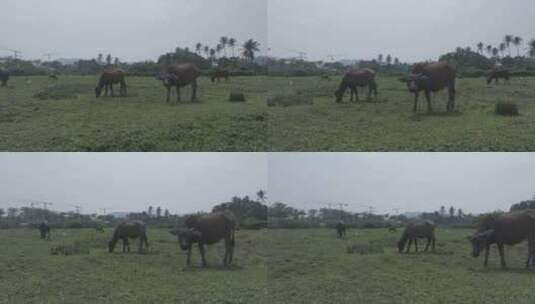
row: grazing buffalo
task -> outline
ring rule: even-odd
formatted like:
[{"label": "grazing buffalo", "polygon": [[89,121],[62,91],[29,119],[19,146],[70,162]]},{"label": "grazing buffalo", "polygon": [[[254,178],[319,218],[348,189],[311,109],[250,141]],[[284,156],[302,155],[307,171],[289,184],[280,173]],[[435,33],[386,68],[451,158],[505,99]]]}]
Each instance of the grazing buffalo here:
[{"label": "grazing buffalo", "polygon": [[118,241],[121,240],[123,245],[122,250],[123,254],[127,249],[130,253],[129,238],[135,239],[140,238],[139,249],[141,253],[144,244],[147,250],[149,246],[148,241],[146,233],[146,226],[144,222],[137,220],[127,220],[118,224],[114,231],[112,238],[109,242],[108,247],[110,254],[114,251],[115,246]]},{"label": "grazing buffalo", "polygon": [[341,239],[346,237],[346,227],[343,221],[341,221],[337,223],[335,227],[337,232],[337,236],[340,240]]},{"label": "grazing buffalo", "polygon": [[0,81],[1,85],[0,86],[4,87],[7,86],[7,83],[9,79],[10,75],[8,71],[0,68]]},{"label": "grazing buffalo", "polygon": [[226,70],[215,69],[211,74],[211,79],[212,83],[217,82],[215,81],[220,82],[221,77],[227,81],[228,81],[230,76],[230,72]]},{"label": "grazing buffalo", "polygon": [[194,102],[196,101],[197,87],[197,79],[200,75],[200,70],[193,64],[181,64],[177,65],[173,65],[169,66],[165,72],[160,74],[157,78],[162,81],[167,90],[167,97],[166,102],[170,102],[170,95],[172,87],[176,87],[177,97],[177,102],[180,103],[181,99],[180,88],[190,85],[192,86],[192,96],[191,101]]},{"label": "grazing buffalo", "polygon": [[504,245],[515,245],[528,239],[528,257],[526,267],[535,266],[535,211],[525,211],[502,214],[494,214],[485,216],[480,223],[476,233],[472,236],[468,238],[472,245],[473,250],[472,254],[475,258],[479,257],[482,250],[485,249],[485,255],[484,266],[487,268],[490,248],[490,245],[496,244],[499,250],[501,261],[501,267],[506,268],[506,263],[504,255]]},{"label": "grazing buffalo", "polygon": [[402,253],[408,240],[409,242],[406,250],[406,254],[410,252],[411,245],[414,240],[416,252],[418,252],[418,245],[417,241],[419,238],[423,238],[427,239],[427,243],[425,251],[428,251],[430,245],[432,244],[432,250],[435,250],[435,224],[431,221],[417,221],[419,222],[414,222],[407,225],[398,243],[398,248],[400,253]]},{"label": "grazing buffalo", "polygon": [[510,79],[511,75],[509,70],[505,69],[500,69],[496,68],[489,72],[489,73],[487,77],[487,83],[489,86],[494,79],[496,84],[500,83],[499,82],[499,79],[504,79],[504,83],[510,83]]},{"label": "grazing buffalo", "polygon": [[95,90],[96,98],[100,97],[102,93],[102,89],[105,88],[105,96],[108,96],[108,90],[112,91],[111,92],[111,96],[114,97],[113,84],[120,84],[120,96],[127,96],[127,87],[125,79],[125,72],[120,69],[110,69],[103,72],[100,77],[99,81]]},{"label": "grazing buffalo", "polygon": [[354,96],[356,96],[356,101],[360,101],[359,100],[358,86],[362,88],[367,86],[369,90],[368,95],[370,99],[373,92],[376,98],[377,96],[377,92],[376,75],[374,71],[370,69],[354,69],[346,73],[338,89],[335,94],[337,103],[342,102],[345,91],[349,88],[351,92],[350,101],[354,101]]},{"label": "grazing buffalo", "polygon": [[389,232],[397,232],[397,228],[395,227],[390,227],[388,228]]},{"label": "grazing buffalo", "polygon": [[444,88],[448,89],[449,100],[447,106],[447,111],[450,112],[455,110],[455,97],[456,91],[455,87],[456,77],[456,69],[447,63],[441,62],[437,63],[420,63],[414,65],[408,80],[406,81],[409,91],[415,94],[414,108],[413,111],[417,113],[419,95],[421,91],[424,91],[428,105],[428,112],[432,112],[431,95],[432,92],[438,92]]},{"label": "grazing buffalo", "polygon": [[51,80],[58,80],[58,76],[56,74],[52,74],[47,77]]},{"label": "grazing buffalo", "polygon": [[41,239],[45,239],[50,240],[51,233],[51,229],[47,222],[45,221],[46,222],[42,222],[38,227],[40,234]]},{"label": "grazing buffalo", "polygon": [[197,242],[201,255],[203,267],[207,265],[204,245],[209,245],[214,244],[222,240],[225,242],[225,255],[222,263],[226,266],[232,263],[235,243],[235,239],[236,221],[233,215],[226,213],[214,213],[209,215],[199,216],[192,216],[186,219],[184,227],[170,231],[171,234],[176,235],[179,243],[182,250],[187,251],[187,265],[190,265],[191,252],[193,244]]}]

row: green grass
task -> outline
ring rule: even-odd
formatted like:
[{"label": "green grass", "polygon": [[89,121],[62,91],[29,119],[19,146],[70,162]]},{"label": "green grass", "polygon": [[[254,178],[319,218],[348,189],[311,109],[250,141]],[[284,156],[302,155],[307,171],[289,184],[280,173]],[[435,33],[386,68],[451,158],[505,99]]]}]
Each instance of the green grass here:
[{"label": "green grass", "polygon": [[[499,258],[496,251],[492,251],[489,269],[483,269],[482,259],[472,259],[470,246],[465,237],[472,231],[438,229],[436,249],[434,253],[412,253],[408,255],[401,255],[397,253],[396,242],[400,233],[391,233],[386,230],[349,230],[346,241],[336,239],[334,230],[288,230],[272,231],[269,240],[269,284],[274,303],[377,303],[418,304],[437,303],[526,304],[535,302],[535,270],[524,270],[524,263],[527,256],[527,248],[525,244],[505,249],[510,269],[504,270],[499,269]],[[367,249],[362,251],[347,251],[350,246]]]},{"label": "green grass", "polygon": [[[227,270],[221,266],[224,250],[222,243],[208,247],[207,256],[209,267],[205,269],[200,268],[200,257],[196,247],[192,255],[192,266],[186,267],[185,254],[181,251],[175,238],[165,230],[149,229],[150,251],[143,254],[137,254],[137,242],[131,245],[133,253],[125,254],[118,252],[111,254],[107,252],[107,243],[111,229],[102,234],[91,230],[52,230],[52,241],[39,240],[38,231],[20,230],[0,231],[0,280],[0,303],[193,303],[270,303],[266,294],[267,270],[266,266],[265,245],[266,232],[240,230],[236,236],[235,265]],[[73,255],[51,255],[50,249],[60,246],[71,246],[82,247]]]},{"label": "green grass", "polygon": [[[228,82],[213,84],[203,77],[199,85],[199,104],[168,104],[164,102],[165,90],[156,79],[128,77],[129,97],[95,99],[93,89],[96,77],[63,76],[57,83],[45,77],[14,77],[7,88],[0,89],[0,150],[7,151],[535,151],[535,78],[515,78],[510,85],[487,86],[483,79],[458,79],[458,113],[444,114],[447,97],[445,92],[439,93],[434,100],[435,115],[427,115],[423,97],[419,114],[412,114],[413,97],[395,77],[379,77],[379,101],[350,104],[346,95],[344,104],[335,104],[333,94],[341,78],[323,80],[318,77],[288,78],[282,77],[237,77]],[[268,96],[301,93],[313,98],[313,104],[284,107],[268,107],[266,103]],[[519,106],[520,117],[502,117],[494,114],[497,102],[513,102]],[[244,103],[228,102],[230,91],[242,91],[248,100]],[[182,100],[189,100],[190,90],[185,88]]]}]

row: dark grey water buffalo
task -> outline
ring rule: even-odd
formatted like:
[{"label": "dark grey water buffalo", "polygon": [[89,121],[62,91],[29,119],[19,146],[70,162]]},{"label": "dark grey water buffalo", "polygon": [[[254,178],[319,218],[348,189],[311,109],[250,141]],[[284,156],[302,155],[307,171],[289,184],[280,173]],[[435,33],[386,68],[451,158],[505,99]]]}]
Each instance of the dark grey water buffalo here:
[{"label": "dark grey water buffalo", "polygon": [[425,95],[428,105],[428,112],[432,112],[431,94],[447,88],[449,97],[447,108],[448,112],[455,110],[456,80],[456,69],[447,63],[443,62],[439,62],[437,63],[420,63],[414,65],[408,80],[406,80],[409,91],[415,94],[414,106],[413,111],[417,113],[419,95],[421,91],[425,91]]},{"label": "dark grey water buffalo", "polygon": [[225,242],[225,255],[222,263],[226,266],[232,263],[235,244],[235,239],[236,221],[232,215],[228,213],[214,213],[209,215],[199,216],[192,216],[186,219],[183,227],[172,230],[169,232],[176,236],[182,250],[187,251],[187,264],[190,265],[192,245],[197,243],[200,251],[203,266],[207,265],[204,246],[214,244],[222,240]]},{"label": "dark grey water buffalo", "polygon": [[114,230],[112,238],[109,242],[108,247],[110,253],[113,252],[117,242],[121,239],[123,245],[122,250],[123,254],[127,249],[130,253],[129,239],[140,239],[139,248],[140,253],[143,249],[143,245],[147,250],[149,246],[148,239],[146,233],[146,226],[144,222],[137,220],[127,220],[118,224]]},{"label": "dark grey water buffalo", "polygon": [[409,242],[405,253],[409,253],[413,241],[415,244],[415,249],[418,253],[418,244],[417,240],[420,238],[424,238],[427,239],[427,244],[425,250],[426,252],[432,244],[432,250],[435,250],[435,231],[436,225],[431,221],[417,221],[408,224],[405,228],[401,237],[398,243],[398,249],[400,253],[402,253],[408,240]]},{"label": "dark grey water buffalo", "polygon": [[95,89],[96,98],[99,98],[101,96],[103,87],[105,90],[105,96],[108,96],[108,91],[111,90],[111,96],[114,97],[113,84],[120,84],[120,96],[127,96],[127,87],[125,79],[126,78],[124,70],[118,69],[110,69],[104,71],[101,75],[98,82],[97,86]]},{"label": "dark grey water buffalo", "polygon": [[176,87],[177,98],[177,102],[180,103],[181,99],[180,88],[185,87],[191,84],[192,90],[192,96],[191,101],[195,102],[197,98],[197,79],[200,75],[200,70],[193,64],[176,64],[168,67],[165,72],[162,73],[156,78],[162,81],[167,90],[167,95],[166,102],[170,101],[171,88]]},{"label": "dark grey water buffalo", "polygon": [[353,69],[346,73],[338,89],[335,93],[336,101],[338,103],[342,102],[343,97],[347,89],[350,89],[351,93],[350,97],[350,101],[354,101],[354,96],[356,96],[356,101],[359,101],[358,87],[368,87],[368,98],[371,98],[372,92],[377,98],[377,91],[376,74],[374,70],[368,69]]},{"label": "dark grey water buffalo", "polygon": [[51,233],[51,229],[47,222],[42,222],[38,227],[40,234],[41,239],[46,239],[50,240]]},{"label": "dark grey water buffalo", "polygon": [[7,86],[7,83],[9,79],[10,75],[10,74],[7,70],[0,68],[0,86],[4,87]]},{"label": "dark grey water buffalo", "polygon": [[504,253],[504,245],[515,245],[527,240],[528,242],[528,258],[526,263],[526,267],[535,266],[535,211],[524,211],[502,214],[494,214],[485,216],[480,223],[476,233],[468,239],[472,245],[472,253],[473,257],[479,257],[482,250],[485,250],[485,255],[484,266],[488,267],[488,259],[491,245],[496,244],[499,250],[501,261],[501,266],[505,268],[506,264]]},{"label": "dark grey water buffalo", "polygon": [[227,81],[228,81],[230,77],[230,72],[226,70],[217,69],[211,72],[211,79],[212,83],[217,82],[215,81],[220,82],[221,77]]},{"label": "dark grey water buffalo", "polygon": [[488,73],[487,79],[487,83],[489,86],[494,79],[496,84],[500,83],[499,82],[499,79],[503,79],[505,84],[506,83],[510,83],[510,79],[511,75],[510,71],[507,69],[500,68],[496,68],[492,70]]},{"label": "dark grey water buffalo", "polygon": [[335,228],[337,232],[337,236],[339,239],[347,237],[346,236],[346,227],[344,223],[345,222],[340,221],[336,224]]}]

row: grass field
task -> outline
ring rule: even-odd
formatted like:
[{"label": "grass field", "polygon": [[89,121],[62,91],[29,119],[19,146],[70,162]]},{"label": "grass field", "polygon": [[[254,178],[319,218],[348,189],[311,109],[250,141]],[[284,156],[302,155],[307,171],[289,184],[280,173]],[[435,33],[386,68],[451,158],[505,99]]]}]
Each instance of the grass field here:
[{"label": "grass field", "polygon": [[[514,78],[511,85],[487,86],[483,79],[458,79],[458,113],[444,114],[447,96],[445,92],[438,94],[434,100],[435,114],[427,115],[422,98],[420,114],[412,114],[412,97],[404,85],[392,77],[378,79],[380,94],[377,102],[348,103],[348,95],[344,104],[335,104],[333,94],[340,79],[322,80],[318,77],[289,78],[279,77],[237,77],[226,83],[212,84],[205,78],[200,79],[199,104],[172,105],[164,103],[165,91],[159,82],[151,78],[129,77],[129,97],[95,99],[93,91],[96,77],[63,76],[57,83],[42,77],[14,77],[7,88],[0,89],[0,150],[9,151],[457,151],[535,151],[535,78]],[[303,92],[313,97],[314,105],[269,108],[266,104],[267,96],[280,93]],[[521,115],[517,117],[499,117],[494,114],[496,102],[517,102]],[[228,101],[229,92],[236,89],[244,91],[247,99],[246,103],[232,103]],[[183,93],[183,100],[189,100],[190,92],[187,88]],[[40,92],[41,99],[33,97]]]},{"label": "grass field", "polygon": [[[176,240],[166,230],[149,230],[150,253],[137,254],[137,244],[131,247],[134,252],[129,254],[116,253],[108,254],[106,245],[111,231],[109,230],[102,234],[91,230],[53,230],[52,241],[39,240],[37,231],[21,230],[0,231],[0,281],[0,303],[136,303],[269,303],[266,293],[267,273],[265,232],[240,230],[237,234],[237,245],[235,253],[235,266],[228,269],[222,268],[222,260],[224,249],[222,245],[214,245],[207,250],[207,259],[210,266],[206,269],[199,268],[200,258],[197,249],[192,256],[192,267],[186,267],[184,254],[180,249]],[[71,256],[51,255],[50,249],[59,246],[72,246],[80,251]]]},{"label": "grass field", "polygon": [[[290,231],[284,230],[271,232],[271,239],[269,266],[269,281],[274,303],[412,303],[441,303],[522,304],[535,303],[535,270],[524,270],[527,248],[525,244],[506,249],[506,254],[510,269],[500,270],[498,254],[493,251],[489,262],[490,266],[487,270],[482,267],[482,260],[472,258],[470,245],[465,238],[472,231],[464,230],[448,230],[438,229],[437,234],[437,245],[435,253],[412,253],[408,255],[399,255],[395,246],[400,233],[391,233],[384,230],[349,230],[346,241],[336,239],[334,231],[324,230],[300,230]],[[348,246],[360,248],[363,252],[347,253]]]}]

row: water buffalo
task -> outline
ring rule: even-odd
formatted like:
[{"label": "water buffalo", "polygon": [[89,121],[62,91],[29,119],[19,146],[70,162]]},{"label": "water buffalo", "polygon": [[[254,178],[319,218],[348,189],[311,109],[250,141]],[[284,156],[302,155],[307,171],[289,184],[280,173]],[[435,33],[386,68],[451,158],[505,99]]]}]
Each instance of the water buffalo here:
[{"label": "water buffalo", "polygon": [[526,263],[526,267],[535,266],[535,211],[524,211],[522,212],[517,212],[501,214],[494,214],[485,216],[480,223],[476,233],[472,236],[468,238],[472,245],[473,250],[472,254],[475,258],[479,257],[482,250],[485,249],[485,255],[484,266],[487,268],[490,248],[490,245],[496,244],[499,250],[502,268],[506,268],[506,263],[504,255],[504,245],[515,245],[528,239],[528,258]]},{"label": "water buffalo", "polygon": [[421,91],[424,91],[428,105],[428,112],[432,112],[431,95],[432,92],[438,92],[447,87],[449,98],[447,106],[447,111],[450,112],[455,110],[455,97],[456,91],[455,87],[456,77],[456,69],[447,63],[441,62],[437,63],[420,63],[414,65],[407,81],[406,80],[409,91],[415,94],[414,109],[412,111],[417,112],[419,95]]},{"label": "water buffalo", "polygon": [[356,96],[356,101],[359,101],[358,87],[369,87],[368,98],[371,98],[372,92],[377,98],[377,93],[376,74],[373,70],[369,69],[353,69],[346,73],[338,89],[335,93],[336,101],[338,103],[342,102],[344,94],[349,87],[351,94],[350,101],[353,102],[354,100],[354,96]]},{"label": "water buffalo", "polygon": [[397,228],[395,227],[389,227],[388,230],[390,232],[397,232]]},{"label": "water buffalo", "polygon": [[7,86],[7,83],[9,79],[10,75],[8,71],[0,68],[0,81],[1,85],[0,86],[3,87]]},{"label": "water buffalo", "polygon": [[431,221],[419,221],[410,223],[406,226],[400,239],[398,242],[398,249],[401,254],[406,246],[407,241],[410,241],[407,247],[406,254],[410,252],[411,245],[414,240],[416,252],[418,252],[418,245],[417,241],[419,238],[423,238],[427,239],[427,243],[425,251],[428,251],[430,245],[432,244],[432,250],[435,250],[435,224]]},{"label": "water buffalo", "polygon": [[341,221],[337,223],[335,227],[337,232],[337,236],[340,240],[341,239],[346,237],[346,228],[345,224]]},{"label": "water buffalo", "polygon": [[221,78],[223,78],[227,81],[228,81],[230,76],[230,72],[226,70],[215,69],[211,74],[211,79],[212,83],[217,82],[215,81],[219,82]]},{"label": "water buffalo", "polygon": [[496,68],[492,70],[488,73],[487,79],[487,83],[489,86],[494,79],[496,84],[500,83],[499,82],[499,79],[504,79],[504,83],[510,83],[510,79],[511,75],[509,70],[505,69],[500,69]]},{"label": "water buffalo", "polygon": [[58,80],[58,76],[55,74],[51,74],[47,77],[51,80]]},{"label": "water buffalo", "polygon": [[183,228],[171,230],[170,233],[176,236],[182,250],[187,251],[187,265],[190,265],[191,251],[193,243],[197,243],[200,251],[203,266],[207,265],[204,245],[209,245],[214,244],[222,240],[225,242],[225,255],[222,263],[226,266],[232,263],[235,243],[235,239],[236,221],[232,215],[228,213],[214,213],[209,215],[199,216],[192,216],[186,219]]},{"label": "water buffalo", "polygon": [[96,98],[100,97],[102,93],[102,89],[105,88],[105,96],[108,96],[108,90],[112,91],[111,92],[111,96],[114,97],[113,84],[120,84],[120,96],[127,96],[127,87],[125,79],[125,72],[120,69],[110,69],[104,71],[101,75],[99,81],[95,90]]},{"label": "water buffalo", "polygon": [[200,70],[193,64],[179,64],[169,66],[165,72],[160,74],[157,78],[162,81],[167,90],[167,97],[166,102],[170,101],[171,88],[176,86],[177,98],[177,102],[180,103],[181,99],[180,88],[190,85],[192,86],[192,96],[191,101],[194,102],[196,101],[197,87],[197,79],[200,75]]},{"label": "water buffalo", "polygon": [[113,253],[116,243],[121,239],[123,244],[122,250],[123,254],[127,249],[130,253],[129,238],[135,239],[140,238],[139,249],[141,253],[144,244],[146,249],[149,247],[148,240],[146,233],[146,226],[144,222],[137,220],[127,220],[118,224],[115,229],[112,238],[109,242],[108,247],[110,253]]},{"label": "water buffalo", "polygon": [[40,234],[41,239],[45,239],[50,240],[51,233],[51,229],[47,222],[42,222],[38,227]]}]

